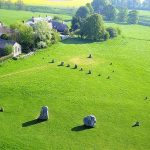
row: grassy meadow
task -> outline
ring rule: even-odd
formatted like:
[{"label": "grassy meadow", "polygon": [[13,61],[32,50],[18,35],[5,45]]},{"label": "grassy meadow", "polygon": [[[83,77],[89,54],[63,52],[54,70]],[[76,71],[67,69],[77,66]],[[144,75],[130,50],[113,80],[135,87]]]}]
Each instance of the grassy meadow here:
[{"label": "grassy meadow", "polygon": [[71,16],[66,15],[62,14],[61,15],[59,14],[42,13],[37,12],[23,11],[8,10],[0,9],[0,22],[1,20],[4,24],[9,25],[17,22],[24,21],[22,20],[26,21],[32,18],[32,16],[37,17],[40,15],[40,16],[44,16],[48,15],[52,17],[54,16],[58,16],[62,18],[62,20],[66,21],[67,23],[69,19],[70,20],[71,20]]},{"label": "grassy meadow", "polygon": [[[149,35],[150,31],[149,27],[138,25],[126,25],[112,24],[108,23],[107,25],[119,26],[122,31],[122,36],[106,42],[97,42],[85,41],[78,39],[68,39],[49,48],[37,51],[35,55],[15,61],[11,59],[0,64],[0,106],[4,107],[5,111],[0,114],[0,150],[18,150],[22,149],[29,150],[46,149],[44,150],[57,149],[78,149],[83,150],[87,149],[104,150],[150,150],[150,132],[149,128],[150,120],[150,61],[150,39]],[[29,13],[23,16],[21,11],[17,16],[0,13],[1,20],[8,24],[12,23],[16,20],[28,19],[33,14]],[[50,120],[35,125],[34,119],[39,115],[41,106],[45,105],[49,106]],[[94,114],[97,119],[97,124],[95,128],[91,129],[86,129],[82,127],[82,118],[89,114]],[[69,63],[71,68],[57,66],[61,61],[65,61],[65,65]],[[141,122],[141,126],[133,128],[132,125],[137,121]],[[72,69],[73,65],[78,63],[78,69]],[[90,53],[94,56],[91,60],[87,58]],[[56,62],[53,64],[49,63],[53,58]],[[92,75],[86,74],[90,68]],[[82,67],[83,71],[78,70]],[[144,100],[147,95],[148,99]],[[106,78],[110,75],[110,79]],[[5,10],[0,10],[2,13]]]}]

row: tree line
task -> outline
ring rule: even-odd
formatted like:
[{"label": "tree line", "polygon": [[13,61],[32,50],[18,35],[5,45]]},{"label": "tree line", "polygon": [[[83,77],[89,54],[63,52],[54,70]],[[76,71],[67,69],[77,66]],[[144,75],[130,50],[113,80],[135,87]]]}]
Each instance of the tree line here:
[{"label": "tree line", "polygon": [[21,0],[17,0],[15,3],[10,0],[0,0],[0,9],[4,9],[17,10],[31,11],[34,12],[48,13],[61,14],[65,14],[72,15],[74,12],[75,11],[74,8],[56,8],[48,6],[39,6],[29,5],[23,4],[25,3]]}]

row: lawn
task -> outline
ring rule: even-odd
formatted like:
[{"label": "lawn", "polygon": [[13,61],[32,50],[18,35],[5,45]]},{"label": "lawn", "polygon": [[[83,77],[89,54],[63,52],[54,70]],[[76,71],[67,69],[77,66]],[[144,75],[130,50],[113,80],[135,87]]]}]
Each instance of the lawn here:
[{"label": "lawn", "polygon": [[[0,64],[0,106],[4,107],[5,111],[0,113],[0,150],[21,150],[19,149],[31,150],[46,149],[44,150],[57,149],[78,149],[83,150],[87,149],[117,150],[150,150],[150,144],[150,93],[150,39],[148,35],[150,28],[138,25],[125,25],[107,24],[110,25],[119,26],[122,30],[122,36],[106,42],[97,42],[83,41],[79,39],[69,39],[44,50],[40,50],[32,56],[15,61],[11,59]],[[41,106],[45,105],[49,106],[50,120],[38,124],[34,124],[34,119],[39,115]],[[97,119],[97,124],[95,128],[89,129],[82,128],[82,118],[89,114],[94,114]],[[65,65],[69,63],[71,68],[57,66],[61,61],[65,61]],[[132,125],[137,121],[142,125],[133,128]],[[78,69],[72,69],[73,65],[78,63]],[[87,58],[90,53],[94,56],[91,60]],[[87,73],[89,69],[93,72],[90,76]],[[53,58],[56,62],[53,64],[49,63]],[[25,122],[29,126],[22,127]],[[83,71],[78,70],[82,67]],[[147,95],[148,99],[144,100]],[[106,78],[110,75],[110,79]]]},{"label": "lawn", "polygon": [[44,16],[45,17],[47,15],[52,16],[50,17],[57,16],[58,16],[62,18],[62,20],[66,21],[67,23],[71,18],[72,17],[64,14],[59,15],[61,14],[55,14],[43,13],[35,12],[35,13],[27,11],[22,11],[8,10],[0,9],[0,22],[1,20],[4,24],[8,25],[18,22],[25,20],[23,21],[27,21],[27,20],[32,18],[32,16],[37,17],[40,15],[40,16]]}]

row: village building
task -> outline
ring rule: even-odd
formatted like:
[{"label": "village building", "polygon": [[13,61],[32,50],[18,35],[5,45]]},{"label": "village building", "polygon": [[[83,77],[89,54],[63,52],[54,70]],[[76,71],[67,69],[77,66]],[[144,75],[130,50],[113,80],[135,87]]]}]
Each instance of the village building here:
[{"label": "village building", "polygon": [[4,48],[8,45],[11,45],[13,48],[12,54],[14,58],[15,57],[21,54],[22,50],[21,52],[21,45],[14,41],[7,40],[1,39],[0,40],[0,51],[4,49],[6,49]]}]

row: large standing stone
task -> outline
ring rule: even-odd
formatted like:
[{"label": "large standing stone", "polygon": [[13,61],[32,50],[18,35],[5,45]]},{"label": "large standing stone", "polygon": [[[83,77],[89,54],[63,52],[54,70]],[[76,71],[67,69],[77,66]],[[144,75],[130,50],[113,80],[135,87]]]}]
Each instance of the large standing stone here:
[{"label": "large standing stone", "polygon": [[37,118],[40,120],[48,120],[49,119],[48,106],[43,106],[41,109],[40,116]]},{"label": "large standing stone", "polygon": [[83,119],[84,125],[90,127],[94,127],[96,123],[96,117],[94,115],[90,115],[88,116],[87,116]]}]

